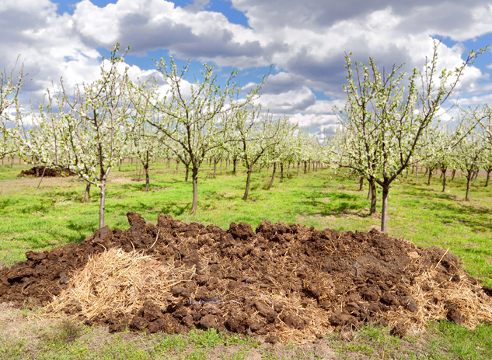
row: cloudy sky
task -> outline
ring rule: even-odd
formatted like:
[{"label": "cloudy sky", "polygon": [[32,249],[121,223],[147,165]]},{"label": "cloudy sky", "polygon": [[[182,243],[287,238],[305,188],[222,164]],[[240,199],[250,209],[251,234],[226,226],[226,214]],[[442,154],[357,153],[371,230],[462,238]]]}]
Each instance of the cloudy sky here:
[{"label": "cloudy sky", "polygon": [[[492,5],[490,0],[391,0],[302,0],[112,0],[0,0],[0,68],[12,69],[18,54],[31,82],[23,88],[23,100],[42,101],[44,92],[62,77],[68,87],[93,80],[98,76],[102,55],[107,56],[115,43],[132,47],[126,58],[132,77],[145,77],[158,74],[152,59],[167,58],[171,55],[181,64],[191,58],[191,71],[199,73],[203,62],[211,63],[224,78],[233,70],[239,70],[238,80],[242,86],[260,82],[273,63],[274,68],[261,94],[262,105],[277,114],[286,114],[313,132],[325,127],[332,128],[336,120],[332,112],[333,107],[342,105],[345,98],[342,88],[345,81],[344,52],[353,52],[353,59],[366,62],[370,55],[381,68],[404,63],[407,70],[424,65],[425,55],[431,55],[434,40],[439,38],[443,42],[439,48],[440,65],[449,68],[457,67],[468,52],[492,43]],[[458,99],[462,105],[481,104],[492,100],[492,54],[490,49],[465,71]]]}]

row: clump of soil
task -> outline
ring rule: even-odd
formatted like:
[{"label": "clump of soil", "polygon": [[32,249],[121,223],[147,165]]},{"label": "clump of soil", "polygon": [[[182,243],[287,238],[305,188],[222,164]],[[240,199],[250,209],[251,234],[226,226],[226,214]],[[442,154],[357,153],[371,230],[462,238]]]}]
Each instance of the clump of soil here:
[{"label": "clump of soil", "polygon": [[[319,231],[300,225],[273,224],[265,219],[254,232],[250,225],[232,223],[227,231],[213,225],[206,226],[196,223],[186,224],[167,215],[159,215],[157,225],[147,223],[139,214],[127,213],[130,228],[124,231],[103,227],[82,242],[39,253],[26,252],[28,260],[0,270],[0,302],[16,302],[21,307],[27,300],[31,306],[45,305],[51,314],[65,313],[91,324],[110,324],[110,331],[117,331],[128,326],[137,330],[183,332],[195,327],[262,336],[268,341],[286,340],[298,342],[315,339],[330,330],[355,327],[365,322],[378,322],[392,327],[392,334],[402,336],[410,329],[423,329],[427,320],[446,319],[472,328],[480,321],[492,322],[492,300],[490,290],[464,272],[458,257],[441,248],[420,248],[407,241],[396,239],[374,230],[368,233],[356,232]],[[82,294],[74,290],[84,287],[88,290]]]},{"label": "clump of soil", "polygon": [[42,177],[40,176],[49,177],[62,177],[73,176],[77,174],[71,170],[65,169],[54,169],[43,166],[36,166],[28,170],[22,170],[19,176],[22,177]]}]

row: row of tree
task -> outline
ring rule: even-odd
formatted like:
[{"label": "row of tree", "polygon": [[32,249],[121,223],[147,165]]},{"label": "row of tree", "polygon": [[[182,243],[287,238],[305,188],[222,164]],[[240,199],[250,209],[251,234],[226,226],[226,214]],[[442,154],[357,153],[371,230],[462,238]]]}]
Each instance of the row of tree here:
[{"label": "row of tree", "polygon": [[[100,188],[99,226],[104,226],[104,218],[107,180],[110,172],[125,157],[138,158],[145,170],[148,190],[150,162],[156,158],[172,158],[185,165],[187,181],[190,171],[193,190],[192,214],[196,213],[198,198],[198,177],[202,164],[210,158],[216,164],[220,159],[231,158],[235,169],[238,161],[242,161],[248,170],[243,200],[248,198],[251,174],[253,167],[273,164],[274,174],[278,163],[283,173],[283,164],[318,161],[322,160],[319,143],[305,131],[301,131],[285,117],[278,117],[261,111],[261,106],[253,105],[264,82],[252,90],[243,98],[239,98],[239,86],[234,81],[235,71],[222,87],[213,71],[213,67],[205,64],[201,82],[197,80],[188,89],[185,81],[189,66],[179,70],[172,58],[167,63],[162,59],[156,64],[168,89],[163,97],[155,78],[137,84],[129,79],[128,69],[123,66],[124,56],[117,56],[117,45],[108,60],[104,60],[98,80],[75,88],[74,94],[69,94],[62,82],[58,93],[47,90],[47,104],[40,104],[38,111],[32,110],[28,118],[18,110],[15,126],[11,128],[3,127],[5,152],[0,157],[16,152],[26,159],[33,159],[49,167],[71,170],[86,182],[86,200],[89,195],[90,186],[94,185]],[[22,73],[16,89],[12,84],[8,89],[10,96],[16,99],[14,90],[19,91],[22,84]],[[5,109],[14,104],[9,98],[10,103],[5,102]],[[10,78],[3,82],[9,85]]]},{"label": "row of tree", "polygon": [[438,115],[442,105],[450,98],[462,76],[467,65],[473,62],[485,49],[475,52],[470,52],[462,64],[453,71],[443,70],[438,73],[437,54],[439,43],[435,43],[433,56],[425,62],[423,69],[414,68],[409,77],[405,79],[406,74],[400,71],[402,66],[393,66],[392,71],[381,72],[371,57],[368,65],[352,62],[350,54],[346,54],[347,84],[344,88],[348,98],[344,108],[338,110],[340,126],[330,143],[335,162],[350,169],[363,179],[367,179],[372,196],[371,213],[375,211],[376,197],[376,184],[380,186],[382,191],[382,211],[381,230],[386,232],[388,208],[388,197],[392,183],[400,178],[405,170],[423,163],[432,168],[439,166],[443,169],[460,167],[468,177],[467,196],[468,200],[471,176],[482,166],[480,153],[486,155],[492,145],[492,111],[487,105],[468,110],[461,109],[458,126],[452,131],[441,125]]},{"label": "row of tree", "polygon": [[[148,190],[149,179],[148,170],[152,159],[159,158],[173,159],[185,166],[187,181],[190,172],[193,185],[192,214],[197,212],[199,172],[205,161],[216,163],[222,159],[232,161],[234,172],[238,162],[244,165],[247,173],[244,200],[248,198],[251,175],[254,167],[273,166],[272,181],[279,166],[282,178],[285,165],[297,164],[297,169],[315,164],[334,164],[351,169],[355,175],[368,181],[371,195],[371,213],[375,211],[377,186],[382,187],[382,231],[386,230],[389,192],[392,183],[403,176],[403,172],[413,166],[425,166],[432,170],[438,168],[445,174],[447,169],[460,168],[468,177],[467,199],[469,195],[469,182],[479,168],[489,169],[492,140],[491,112],[488,106],[461,111],[460,122],[453,130],[441,126],[437,115],[443,103],[449,99],[467,66],[486,49],[470,53],[461,66],[452,71],[437,72],[437,42],[433,54],[421,70],[415,68],[407,79],[399,66],[381,73],[373,59],[367,64],[351,62],[350,54],[346,54],[347,84],[344,88],[347,98],[346,107],[337,110],[340,123],[336,133],[321,145],[317,138],[300,129],[286,117],[275,116],[254,105],[266,79],[243,97],[239,96],[240,88],[234,81],[235,71],[221,87],[211,65],[204,64],[202,79],[190,84],[186,82],[189,66],[179,70],[172,58],[167,63],[162,59],[155,63],[168,90],[163,95],[155,78],[136,83],[130,80],[116,45],[109,60],[103,60],[99,80],[77,87],[72,95],[67,92],[62,83],[58,93],[47,90],[47,102],[26,117],[20,110],[17,101],[24,77],[22,70],[15,81],[13,72],[3,76],[0,91],[1,138],[0,157],[17,153],[46,165],[73,171],[87,183],[86,195],[93,184],[100,188],[100,208],[99,225],[103,226],[107,180],[110,171],[126,157],[138,158],[145,170]],[[5,121],[14,119],[5,112],[12,107],[16,108],[14,126],[7,126]],[[444,174],[443,191],[447,181]]]}]

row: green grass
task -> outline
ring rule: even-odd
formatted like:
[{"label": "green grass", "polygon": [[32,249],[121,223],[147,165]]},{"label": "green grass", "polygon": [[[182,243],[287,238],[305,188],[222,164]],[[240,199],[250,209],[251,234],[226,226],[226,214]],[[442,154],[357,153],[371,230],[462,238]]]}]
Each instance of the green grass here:
[{"label": "green grass", "polygon": [[[367,231],[374,225],[380,225],[380,199],[375,216],[368,216],[367,185],[362,192],[358,192],[358,180],[341,171],[329,169],[297,175],[295,170],[279,184],[278,176],[271,190],[264,190],[271,173],[266,169],[253,173],[249,201],[242,201],[246,177],[241,168],[236,176],[230,173],[231,168],[218,167],[218,178],[212,179],[212,169],[205,165],[199,176],[199,204],[197,216],[190,215],[192,184],[184,182],[184,168],[175,174],[175,164],[168,168],[164,161],[151,166],[151,184],[149,193],[143,193],[144,181],[131,181],[135,174],[135,165],[125,161],[121,172],[116,170],[111,173],[108,188],[105,221],[111,227],[128,228],[126,212],[139,212],[147,221],[156,222],[158,213],[169,214],[178,219],[218,225],[226,229],[231,222],[247,222],[255,228],[264,218],[274,222],[299,223],[319,229],[328,228],[347,231]],[[483,177],[472,182],[471,202],[464,202],[465,180],[458,177],[448,184],[448,189],[443,194],[438,177],[434,177],[429,187],[422,176],[416,185],[413,175],[394,183],[390,191],[388,231],[390,235],[411,240],[421,246],[441,246],[460,256],[467,272],[492,287],[492,186],[485,189]],[[16,174],[30,166],[16,163],[11,170],[10,163],[0,167],[0,262],[9,265],[24,259],[24,251],[48,249],[61,245],[81,241],[96,231],[98,219],[98,190],[92,187],[90,203],[82,203],[85,184],[75,178],[44,179],[37,191],[38,179],[18,178]],[[31,351],[25,340],[1,339],[0,354],[4,351],[8,356],[0,358],[16,358],[25,350],[39,358],[129,358],[133,359],[162,358],[172,353],[172,358],[200,359],[207,355],[209,349],[222,346],[237,349],[234,354],[224,353],[221,358],[242,359],[248,351],[258,346],[241,338],[227,337],[222,334],[193,332],[186,336],[167,336],[150,337],[142,342],[113,337],[96,349],[92,349],[91,340],[84,334],[72,342],[40,341],[41,345]],[[397,339],[377,328],[365,328],[360,330],[358,343],[330,339],[340,355],[361,354],[376,358],[390,354],[405,353],[406,358],[483,358],[492,353],[492,325],[482,325],[475,332],[445,322],[432,325],[428,334],[418,339]],[[263,350],[263,358],[283,358],[273,351]],[[62,354],[59,343],[63,344],[66,355]],[[410,349],[408,353],[400,349]]]}]

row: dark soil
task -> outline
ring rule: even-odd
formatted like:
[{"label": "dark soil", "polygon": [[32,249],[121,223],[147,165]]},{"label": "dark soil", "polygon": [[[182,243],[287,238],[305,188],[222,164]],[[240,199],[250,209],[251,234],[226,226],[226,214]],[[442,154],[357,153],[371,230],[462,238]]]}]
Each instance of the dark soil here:
[{"label": "dark soil", "polygon": [[[246,334],[266,335],[270,341],[276,342],[275,330],[279,323],[300,331],[310,323],[303,313],[303,307],[314,306],[321,311],[325,311],[330,324],[338,328],[345,328],[378,321],[383,324],[385,315],[389,310],[405,309],[412,312],[418,309],[407,288],[414,278],[422,273],[422,264],[437,269],[440,286],[461,280],[457,272],[461,268],[458,257],[438,247],[422,248],[374,230],[368,233],[356,232],[319,231],[300,225],[273,224],[265,220],[253,231],[250,225],[232,223],[226,232],[217,226],[196,223],[186,224],[167,215],[159,215],[157,226],[146,222],[139,214],[127,213],[130,228],[126,230],[102,228],[79,244],[73,244],[38,253],[29,251],[25,254],[28,260],[0,270],[0,302],[13,302],[18,306],[38,306],[47,304],[66,287],[74,271],[83,268],[90,256],[118,246],[128,252],[134,248],[153,256],[164,263],[197,269],[192,281],[174,286],[171,290],[174,301],[166,308],[161,308],[149,300],[131,319],[113,318],[111,314],[93,319],[82,319],[88,323],[110,323],[110,331],[119,331],[127,325],[136,330],[183,332],[193,327],[209,328]],[[272,295],[280,294],[285,299],[300,297],[302,302],[297,312]],[[454,304],[448,304],[450,321],[460,322],[462,317]],[[406,331],[403,327],[394,329],[395,335],[402,335]],[[468,281],[481,287],[479,281],[469,277]],[[77,316],[77,306],[66,311]],[[419,258],[419,268],[415,266],[415,257]],[[486,293],[490,296],[490,288],[485,288]]]},{"label": "dark soil", "polygon": [[20,174],[18,175],[21,177],[25,176],[32,177],[39,177],[43,176],[43,171],[44,173],[44,177],[63,177],[72,176],[76,175],[76,173],[72,171],[65,169],[54,169],[48,168],[44,166],[36,166],[28,170],[22,170]]}]

